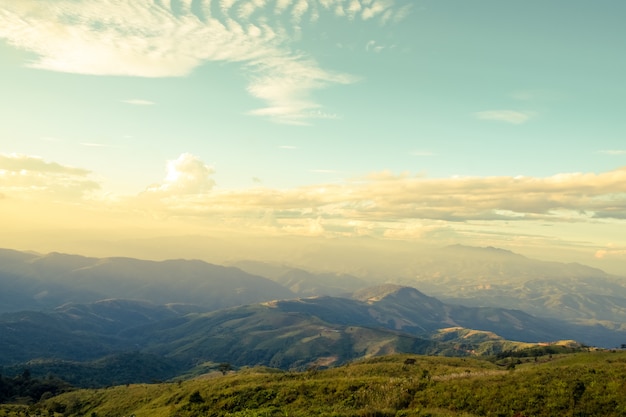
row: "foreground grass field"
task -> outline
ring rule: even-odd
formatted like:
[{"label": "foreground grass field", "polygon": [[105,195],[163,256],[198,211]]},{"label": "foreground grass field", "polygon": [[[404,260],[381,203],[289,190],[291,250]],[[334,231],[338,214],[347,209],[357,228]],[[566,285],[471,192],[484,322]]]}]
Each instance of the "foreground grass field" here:
[{"label": "foreground grass field", "polygon": [[626,416],[626,351],[599,351],[527,358],[506,358],[499,362],[470,358],[455,358],[397,355],[370,359],[331,369],[289,372],[263,368],[249,368],[223,375],[218,372],[191,380],[169,383],[120,386],[96,390],[77,390],[43,400],[29,407],[5,406],[0,409],[0,416],[22,415],[116,417],[120,416],[151,417],[223,416],[255,417],[260,416],[359,416],[363,417],[428,416]]}]

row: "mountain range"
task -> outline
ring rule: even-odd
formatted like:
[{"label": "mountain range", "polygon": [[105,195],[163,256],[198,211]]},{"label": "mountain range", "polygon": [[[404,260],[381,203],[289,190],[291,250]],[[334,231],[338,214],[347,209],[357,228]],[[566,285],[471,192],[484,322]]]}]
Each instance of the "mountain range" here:
[{"label": "mountain range", "polygon": [[[225,267],[194,260],[145,261],[131,258],[94,258],[54,253],[45,255],[0,249],[0,310],[0,366],[13,373],[27,367],[35,374],[54,373],[77,385],[92,386],[167,379],[202,373],[224,363],[237,367],[259,365],[288,369],[338,365],[359,358],[399,352],[458,356],[501,353],[570,338],[585,345],[611,347],[625,343],[626,333],[618,321],[626,307],[626,290],[619,278],[578,264],[543,263],[495,248],[453,247],[441,249],[441,260],[435,257],[411,280],[401,276],[393,283],[326,271],[314,272],[293,266],[244,261]],[[518,306],[531,306],[533,315],[521,310]],[[416,288],[429,288],[429,296]]]}]

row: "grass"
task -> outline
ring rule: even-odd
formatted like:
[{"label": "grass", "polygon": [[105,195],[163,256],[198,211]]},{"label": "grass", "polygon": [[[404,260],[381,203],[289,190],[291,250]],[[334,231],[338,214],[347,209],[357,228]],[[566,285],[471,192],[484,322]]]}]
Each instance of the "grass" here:
[{"label": "grass", "polygon": [[[314,368],[301,372],[280,371],[268,368],[248,368],[223,375],[219,373],[205,377],[173,383],[126,385],[94,390],[78,390],[48,399],[32,406],[30,411],[58,417],[88,416],[183,417],[197,416],[276,417],[332,416],[336,417],[483,416],[622,416],[626,413],[626,353],[621,352],[591,352],[557,355],[528,359],[510,370],[484,359],[434,357],[410,355],[393,355],[357,361],[341,367],[319,370]],[[0,416],[16,415],[0,407]],[[405,363],[410,358],[414,363]]]}]

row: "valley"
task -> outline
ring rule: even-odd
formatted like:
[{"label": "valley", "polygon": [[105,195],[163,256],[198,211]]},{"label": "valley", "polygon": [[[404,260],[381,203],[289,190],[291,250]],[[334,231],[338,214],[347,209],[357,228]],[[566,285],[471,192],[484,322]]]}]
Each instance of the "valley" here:
[{"label": "valley", "polygon": [[[621,346],[626,339],[621,317],[626,305],[626,288],[620,278],[580,265],[541,262],[495,248],[443,247],[438,258],[432,254],[412,280],[405,277],[377,281],[370,276],[359,277],[348,274],[306,270],[293,266],[244,261],[222,267],[195,260],[146,261],[129,258],[93,258],[55,253],[45,255],[7,250],[0,251],[0,280],[4,289],[0,327],[0,362],[5,374],[18,374],[27,367],[34,376],[57,375],[75,386],[92,387],[170,380],[200,375],[225,362],[237,369],[250,366],[264,366],[285,370],[303,370],[312,367],[334,367],[365,358],[395,354],[414,354],[464,357],[491,356],[571,340],[572,346],[610,348]],[[531,304],[533,315],[517,307]],[[421,286],[438,296],[422,293]],[[535,287],[533,294],[519,289]],[[579,304],[570,303],[575,296]]]}]

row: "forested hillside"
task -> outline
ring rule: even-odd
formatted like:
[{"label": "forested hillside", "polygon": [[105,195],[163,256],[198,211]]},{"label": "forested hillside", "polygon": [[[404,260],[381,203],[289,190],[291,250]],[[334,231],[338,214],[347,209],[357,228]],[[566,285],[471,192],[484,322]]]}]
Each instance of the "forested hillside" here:
[{"label": "forested hillside", "polygon": [[[626,411],[626,352],[605,351],[558,354],[535,351],[536,357],[505,357],[495,360],[398,355],[369,359],[326,370],[311,369],[301,372],[281,371],[268,368],[246,368],[236,371],[215,372],[192,380],[168,383],[120,386],[96,390],[78,390],[45,399],[28,407],[23,407],[21,411],[60,417],[96,416],[119,417],[133,415],[137,417],[245,416],[249,417],[274,416],[396,417],[405,416],[547,416],[623,416]],[[5,409],[4,415],[18,415],[15,407],[12,413]]]}]

